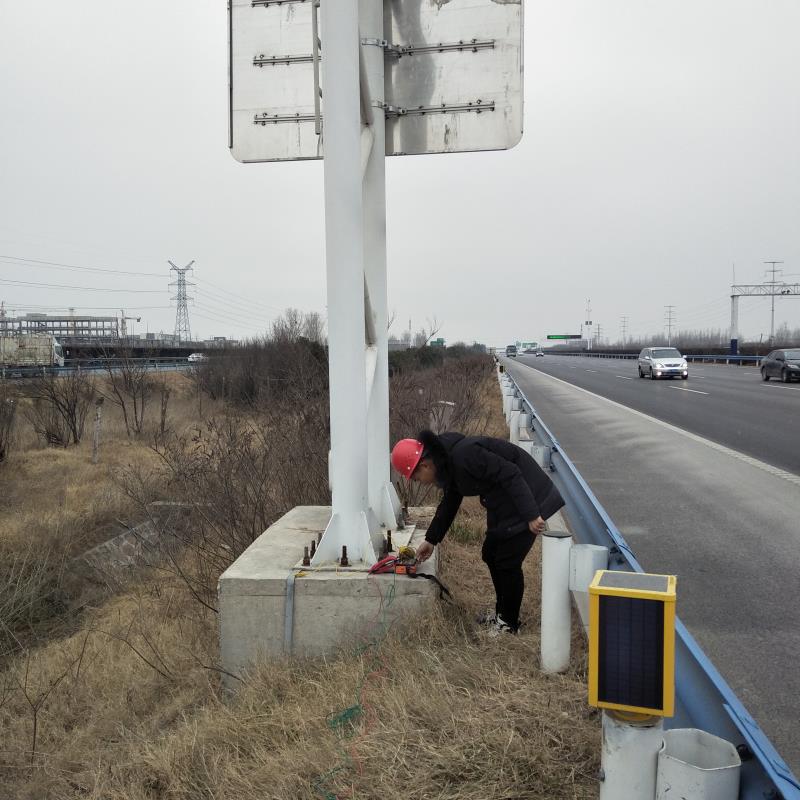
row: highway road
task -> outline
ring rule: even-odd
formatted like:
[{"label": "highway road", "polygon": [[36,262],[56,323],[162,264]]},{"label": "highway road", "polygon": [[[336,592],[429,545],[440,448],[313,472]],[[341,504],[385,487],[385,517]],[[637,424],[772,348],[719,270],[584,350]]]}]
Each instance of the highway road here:
[{"label": "highway road", "polygon": [[783,469],[800,473],[800,382],[784,384],[774,379],[764,383],[756,367],[690,363],[688,381],[674,379],[660,380],[638,379],[636,360],[546,356],[542,358],[524,355],[517,358],[519,362],[692,432]]},{"label": "highway road", "polygon": [[678,614],[796,774],[800,775],[800,438],[800,385],[763,384],[755,368],[698,365],[687,382],[639,380],[634,361],[547,356],[538,358],[501,359],[612,517],[645,570],[678,575]]}]

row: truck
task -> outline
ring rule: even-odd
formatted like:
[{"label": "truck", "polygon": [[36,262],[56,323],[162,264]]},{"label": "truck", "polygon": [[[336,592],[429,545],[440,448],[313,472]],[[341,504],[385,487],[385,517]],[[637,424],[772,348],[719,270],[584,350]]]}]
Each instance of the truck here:
[{"label": "truck", "polygon": [[517,346],[513,344],[509,344],[505,349],[505,353],[507,357],[517,357]]},{"label": "truck", "polygon": [[44,334],[20,334],[18,335],[0,335],[0,369],[18,369],[42,367],[64,366],[64,360],[63,349],[57,340],[52,335]]}]

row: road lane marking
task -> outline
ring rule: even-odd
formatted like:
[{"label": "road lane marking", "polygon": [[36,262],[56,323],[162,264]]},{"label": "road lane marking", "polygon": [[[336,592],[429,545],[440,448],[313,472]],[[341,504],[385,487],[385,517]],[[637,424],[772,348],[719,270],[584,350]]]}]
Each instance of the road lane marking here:
[{"label": "road lane marking", "polygon": [[633,380],[633,378],[628,376],[625,376],[617,375],[614,377],[627,380]]},{"label": "road lane marking", "polygon": [[544,372],[537,370],[537,374],[542,375],[571,389],[583,393],[617,408],[621,409],[670,431],[676,433],[762,471],[775,477],[780,478],[790,483],[800,487],[800,475],[779,468],[718,443],[622,404]]},{"label": "road lane marking", "polygon": [[584,370],[588,372],[598,373],[598,370],[588,369],[588,368]]},{"label": "road lane marking", "polygon": [[775,388],[790,389],[796,391],[800,389],[800,386],[796,387],[791,386],[787,384],[778,383],[774,383],[776,384],[765,382],[767,386],[770,386]]},{"label": "road lane marking", "polygon": [[709,395],[709,393],[698,390],[689,389],[689,388],[684,387],[670,386],[667,388],[683,391],[701,394],[702,395]]}]

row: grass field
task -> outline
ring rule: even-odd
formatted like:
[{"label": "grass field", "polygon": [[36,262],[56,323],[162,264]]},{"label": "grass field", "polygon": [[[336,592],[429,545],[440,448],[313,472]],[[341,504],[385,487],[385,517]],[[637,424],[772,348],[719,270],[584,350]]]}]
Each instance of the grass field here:
[{"label": "grass field", "polygon": [[[59,605],[10,637],[0,673],[0,797],[23,800],[290,799],[333,798],[472,800],[513,800],[596,797],[600,719],[586,704],[584,646],[576,626],[572,669],[563,676],[544,676],[538,671],[539,545],[526,562],[527,593],[522,617],[528,623],[519,637],[488,639],[472,620],[493,592],[480,557],[481,506],[470,501],[441,549],[441,576],[454,595],[455,603],[437,603],[426,613],[387,630],[377,623],[363,633],[367,645],[346,648],[326,660],[298,660],[260,664],[247,676],[234,699],[222,693],[216,651],[216,612],[199,604],[178,575],[149,567],[132,572],[116,592],[82,593],[79,607],[68,592]],[[44,448],[25,436],[0,474],[0,542],[4,574],[20,553],[40,554],[49,546],[69,555],[90,544],[118,519],[132,524],[137,507],[115,476],[130,466],[159,476],[160,465],[147,436],[130,440],[109,415],[100,465],[91,465],[89,440],[67,451]],[[176,385],[170,407],[171,426],[188,430],[197,425],[197,401],[191,384]],[[482,388],[486,430],[505,436],[496,381],[490,377]],[[382,601],[376,589],[376,616]],[[224,412],[206,405],[204,413]]]}]

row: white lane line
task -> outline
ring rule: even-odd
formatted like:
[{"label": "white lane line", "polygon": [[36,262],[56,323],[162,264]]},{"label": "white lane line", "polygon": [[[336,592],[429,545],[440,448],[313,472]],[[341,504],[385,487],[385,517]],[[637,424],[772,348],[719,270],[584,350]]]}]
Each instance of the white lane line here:
[{"label": "white lane line", "polygon": [[616,379],[617,378],[628,380],[633,380],[633,378],[628,376],[615,375]]},{"label": "white lane line", "polygon": [[589,369],[585,369],[585,371],[590,372],[596,373],[599,371],[597,370]]},{"label": "white lane line", "polygon": [[778,383],[772,384],[774,383],[766,383],[767,386],[770,386],[775,388],[788,389],[795,391],[800,390],[800,386],[796,387],[784,384]]},{"label": "white lane line", "polygon": [[698,390],[689,389],[689,388],[673,386],[669,386],[668,388],[676,390],[684,391],[688,392],[697,393],[703,395],[709,395],[709,393]]},{"label": "white lane line", "polygon": [[600,395],[544,372],[537,373],[545,376],[574,390],[585,394],[664,428],[733,458],[771,475],[782,479],[792,484],[800,486],[800,475],[778,468],[740,452],[704,438],[700,436]]}]

